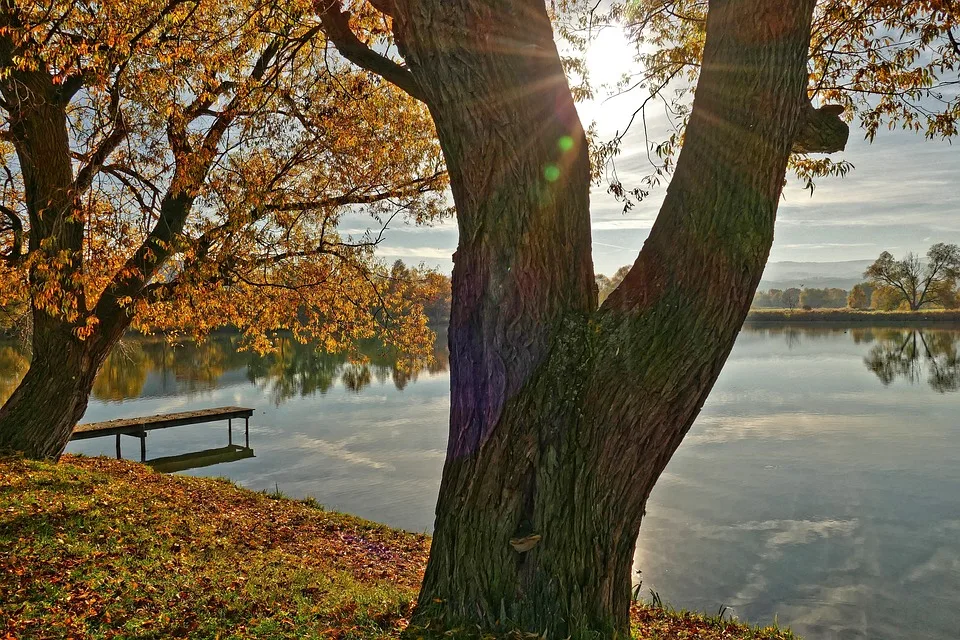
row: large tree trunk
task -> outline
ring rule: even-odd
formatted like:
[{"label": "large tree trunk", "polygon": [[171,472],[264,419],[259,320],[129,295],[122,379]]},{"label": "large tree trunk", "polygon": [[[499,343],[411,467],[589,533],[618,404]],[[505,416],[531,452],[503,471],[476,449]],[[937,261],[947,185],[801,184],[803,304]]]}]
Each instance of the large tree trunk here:
[{"label": "large tree trunk", "polygon": [[[0,453],[17,452],[32,458],[57,458],[62,451],[74,426],[86,407],[88,394],[98,366],[90,344],[76,338],[74,330],[83,325],[76,322],[85,310],[82,270],[83,215],[75,208],[74,177],[70,150],[66,108],[48,74],[41,71],[13,70],[0,84],[10,115],[10,130],[24,180],[25,202],[29,218],[29,252],[42,258],[34,261],[29,270],[30,289],[43,295],[33,295],[32,356],[28,371],[18,387],[0,409]],[[8,60],[13,53],[0,47],[0,60]]]},{"label": "large tree trunk", "polygon": [[[22,172],[29,223],[29,250],[33,258],[29,271],[32,311],[32,351],[29,369],[15,391],[0,408],[0,453],[16,452],[30,458],[58,458],[68,442],[74,427],[85,411],[95,377],[106,356],[132,319],[105,294],[114,307],[96,317],[96,333],[81,340],[90,317],[85,296],[82,253],[85,222],[73,170],[65,98],[45,70],[14,70],[0,81],[0,89],[10,114],[10,131]],[[8,60],[13,53],[0,47],[0,61]]]},{"label": "large tree trunk", "polygon": [[0,408],[0,454],[16,452],[31,459],[58,459],[69,441],[75,426],[85,412],[96,375],[112,347],[122,333],[123,327],[84,341],[77,338],[71,325],[51,318],[42,311],[35,311],[32,338],[32,355],[29,369],[14,392]]},{"label": "large tree trunk", "polygon": [[684,146],[661,213],[639,258],[619,289],[597,311],[590,252],[588,163],[584,138],[562,71],[543,0],[398,0],[389,4],[399,45],[422,97],[433,113],[447,162],[458,213],[460,244],[455,257],[451,329],[451,425],[432,548],[414,622],[419,626],[519,627],[553,637],[627,637],[632,554],[649,492],[699,411],[733,345],[760,278],[772,242],[775,215],[789,155],[806,111],[806,58],[814,1],[732,0],[711,2],[703,69]]}]

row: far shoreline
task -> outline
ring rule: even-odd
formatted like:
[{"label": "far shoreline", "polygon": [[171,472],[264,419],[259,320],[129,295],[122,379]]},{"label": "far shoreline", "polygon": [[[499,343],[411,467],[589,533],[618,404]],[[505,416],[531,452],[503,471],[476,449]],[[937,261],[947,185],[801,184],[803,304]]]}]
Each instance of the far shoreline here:
[{"label": "far shoreline", "polygon": [[960,310],[887,311],[840,309],[814,309],[810,310],[796,309],[751,309],[744,324],[751,326],[803,324],[818,324],[841,325],[859,324],[878,326],[932,326],[938,328],[960,328]]}]

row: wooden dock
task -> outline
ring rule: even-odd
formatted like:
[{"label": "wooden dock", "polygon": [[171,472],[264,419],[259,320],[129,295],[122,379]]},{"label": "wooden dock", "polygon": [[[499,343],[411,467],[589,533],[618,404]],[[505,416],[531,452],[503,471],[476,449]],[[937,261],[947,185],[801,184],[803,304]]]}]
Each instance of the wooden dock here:
[{"label": "wooden dock", "polygon": [[223,420],[228,420],[228,445],[232,445],[232,419],[245,419],[245,448],[249,449],[249,418],[254,414],[254,409],[242,407],[228,406],[185,412],[164,414],[142,417],[119,419],[94,423],[80,424],[75,427],[71,440],[78,440],[115,435],[117,459],[121,457],[121,434],[140,438],[141,450],[141,462],[146,461],[146,436],[148,431]]}]

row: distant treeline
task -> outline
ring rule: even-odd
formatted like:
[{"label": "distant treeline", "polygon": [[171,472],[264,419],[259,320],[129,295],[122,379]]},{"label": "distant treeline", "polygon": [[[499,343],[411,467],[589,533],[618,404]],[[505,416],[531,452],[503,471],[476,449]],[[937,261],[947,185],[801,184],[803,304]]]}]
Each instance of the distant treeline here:
[{"label": "distant treeline", "polygon": [[[898,260],[885,250],[863,274],[865,280],[849,290],[838,288],[808,288],[804,287],[758,291],[752,304],[752,309],[781,309],[785,310],[842,309],[890,311],[914,311],[936,309],[957,309],[960,305],[960,247],[954,244],[937,243],[932,245],[924,257],[908,253]],[[632,267],[628,265],[618,269],[611,278],[601,274],[595,276],[600,303],[617,288]]]},{"label": "distant treeline", "polygon": [[800,308],[844,308],[848,306],[848,291],[838,288],[789,288],[784,290],[776,289],[770,289],[766,292],[758,291],[754,297],[753,308],[793,309]]},{"label": "distant treeline", "polygon": [[[752,305],[753,309],[840,309],[845,308],[863,310],[895,311],[899,310],[911,311],[910,301],[896,288],[885,286],[878,286],[869,282],[863,282],[854,286],[850,291],[838,288],[804,288],[772,289],[757,292]],[[936,298],[923,305],[923,309],[958,309],[958,298],[955,283],[945,287]]]},{"label": "distant treeline", "polygon": [[924,258],[909,252],[898,261],[888,252],[882,252],[877,259],[863,274],[865,280],[848,291],[837,288],[809,288],[771,289],[765,292],[757,292],[752,307],[759,309],[842,309],[892,311],[950,310],[960,307],[958,284],[960,280],[960,249],[957,245],[939,243],[931,246]]}]

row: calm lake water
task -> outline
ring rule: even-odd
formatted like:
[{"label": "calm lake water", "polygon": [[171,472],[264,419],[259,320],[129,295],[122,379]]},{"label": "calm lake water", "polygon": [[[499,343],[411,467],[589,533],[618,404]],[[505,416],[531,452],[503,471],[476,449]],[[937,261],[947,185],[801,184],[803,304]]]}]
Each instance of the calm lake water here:
[{"label": "calm lake water", "polygon": [[[788,624],[808,639],[912,639],[957,640],[960,636],[960,361],[960,332],[933,329],[746,327],[708,403],[651,496],[636,552],[636,568],[642,571],[644,593],[653,588],[670,605],[716,612],[722,604],[743,620]],[[430,370],[401,375],[390,358],[368,348],[371,363],[360,367],[287,341],[279,354],[262,357],[236,351],[234,338],[174,348],[156,340],[131,339],[109,360],[95,388],[85,421],[230,405],[255,407],[249,436],[255,457],[184,472],[228,477],[247,487],[315,498],[324,505],[411,530],[430,531],[445,447],[449,380],[443,351]],[[147,439],[147,457],[152,459],[225,446],[226,425],[214,424],[152,432]],[[25,362],[12,346],[0,344],[0,398],[9,392]],[[115,455],[113,438],[71,443],[70,453]],[[124,439],[124,456],[139,459],[138,440]]]}]

